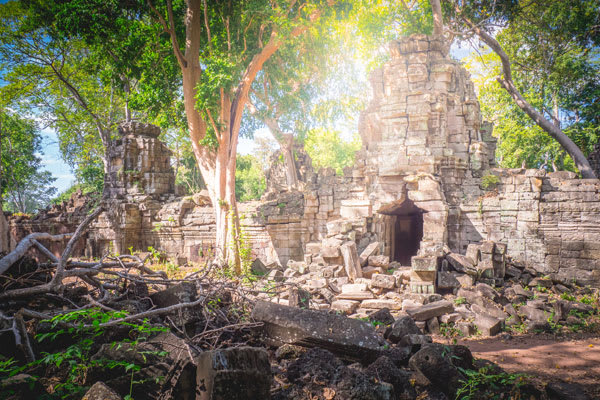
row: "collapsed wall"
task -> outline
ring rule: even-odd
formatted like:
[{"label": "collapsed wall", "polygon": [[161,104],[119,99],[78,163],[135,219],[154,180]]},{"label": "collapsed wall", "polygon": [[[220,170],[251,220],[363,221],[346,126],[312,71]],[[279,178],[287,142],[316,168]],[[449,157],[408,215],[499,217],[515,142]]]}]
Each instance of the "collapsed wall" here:
[{"label": "collapsed wall", "polygon": [[[372,100],[361,116],[359,126],[362,142],[354,167],[337,177],[332,169],[312,170],[308,156],[301,152],[296,159],[300,182],[298,190],[289,190],[285,182],[285,173],[274,163],[269,172],[269,190],[262,201],[239,204],[241,224],[254,256],[266,263],[285,265],[290,261],[301,261],[311,268],[331,267],[334,271],[368,248],[403,266],[412,265],[411,289],[428,294],[436,289],[436,278],[443,256],[451,252],[465,254],[470,244],[488,241],[502,243],[507,256],[557,280],[600,285],[600,181],[576,179],[574,174],[566,172],[552,173],[536,170],[494,168],[495,143],[490,126],[482,123],[477,99],[467,71],[457,62],[449,58],[447,45],[439,39],[419,34],[390,43],[391,59],[371,75]],[[151,125],[130,123],[120,128],[121,137],[113,143],[105,193],[112,204],[91,228],[84,247],[86,255],[98,257],[108,252],[128,253],[129,249],[145,251],[150,247],[164,251],[181,263],[207,260],[214,254],[215,222],[210,200],[206,194],[179,196],[169,158],[169,151],[158,138],[160,131]],[[24,222],[13,219],[10,224],[14,232]],[[15,233],[13,242],[27,230]],[[45,228],[42,220],[35,227]]]}]

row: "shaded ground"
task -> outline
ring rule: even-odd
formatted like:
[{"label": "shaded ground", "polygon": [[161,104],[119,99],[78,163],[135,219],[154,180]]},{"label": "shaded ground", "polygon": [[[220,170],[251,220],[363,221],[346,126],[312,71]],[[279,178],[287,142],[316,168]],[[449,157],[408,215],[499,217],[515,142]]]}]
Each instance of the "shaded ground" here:
[{"label": "shaded ground", "polygon": [[574,334],[561,337],[550,335],[535,334],[514,336],[510,340],[499,336],[491,338],[477,339],[465,339],[458,342],[469,347],[475,357],[489,360],[499,365],[509,373],[520,372],[540,377],[545,380],[552,381],[559,379],[568,382],[578,383],[584,387],[589,396],[593,399],[600,399],[600,336],[589,334]]}]

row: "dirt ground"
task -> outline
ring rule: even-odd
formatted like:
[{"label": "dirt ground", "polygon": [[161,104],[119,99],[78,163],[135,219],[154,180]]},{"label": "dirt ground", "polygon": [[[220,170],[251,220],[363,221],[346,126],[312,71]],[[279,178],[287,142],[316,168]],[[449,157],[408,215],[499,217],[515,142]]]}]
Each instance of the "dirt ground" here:
[{"label": "dirt ground", "polygon": [[[561,380],[580,384],[584,387],[591,399],[600,399],[600,334],[573,334],[556,337],[552,335],[536,334],[528,334],[509,337],[501,335],[491,338],[459,340],[458,344],[463,344],[469,347],[475,357],[492,361],[511,373],[524,373],[529,375],[538,376],[547,381]],[[439,341],[447,341],[446,338]]]}]

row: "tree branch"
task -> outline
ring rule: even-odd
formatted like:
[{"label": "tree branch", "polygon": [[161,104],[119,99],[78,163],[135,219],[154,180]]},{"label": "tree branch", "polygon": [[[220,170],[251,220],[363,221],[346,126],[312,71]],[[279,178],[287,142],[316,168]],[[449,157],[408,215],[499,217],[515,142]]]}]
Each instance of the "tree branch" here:
[{"label": "tree branch", "polygon": [[[472,22],[467,18],[463,16],[462,19],[469,28],[473,30],[481,39],[485,43],[498,55],[501,61],[503,75],[496,78],[500,84],[511,96],[517,105],[539,126],[559,143],[573,159],[583,178],[591,179],[596,178],[595,174],[587,159],[579,147],[559,128],[551,122],[546,119],[543,115],[527,102],[513,82],[511,66],[509,57],[505,52],[497,40],[480,27]],[[457,14],[461,12],[456,6]]]}]

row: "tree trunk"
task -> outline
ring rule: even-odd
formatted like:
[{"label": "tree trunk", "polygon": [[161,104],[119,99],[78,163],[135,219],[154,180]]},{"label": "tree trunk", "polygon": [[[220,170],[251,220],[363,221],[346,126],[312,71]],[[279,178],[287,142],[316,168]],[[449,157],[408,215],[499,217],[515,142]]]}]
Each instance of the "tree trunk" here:
[{"label": "tree trunk", "polygon": [[286,175],[286,179],[287,183],[289,189],[296,189],[298,185],[298,179],[296,166],[293,151],[293,137],[290,135],[291,140],[287,140],[283,143],[280,143],[283,156]]},{"label": "tree trunk", "polygon": [[567,153],[571,156],[583,178],[588,179],[594,179],[596,176],[587,159],[579,147],[558,127],[547,119],[530,104],[526,101],[513,82],[510,61],[508,56],[504,51],[498,41],[478,26],[465,18],[462,18],[465,22],[480,38],[484,42],[499,56],[502,64],[503,76],[496,78],[502,87],[509,93],[517,105],[539,126],[560,144]]},{"label": "tree trunk", "polygon": [[433,21],[433,36],[441,36],[443,33],[443,18],[440,0],[430,0],[431,5],[432,9]]},{"label": "tree trunk", "polygon": [[267,118],[264,121],[267,126],[278,143],[284,159],[284,165],[286,176],[286,182],[289,189],[295,189],[298,185],[298,176],[293,153],[293,149],[294,139],[292,134],[284,133],[280,130],[278,122],[274,119]]}]

